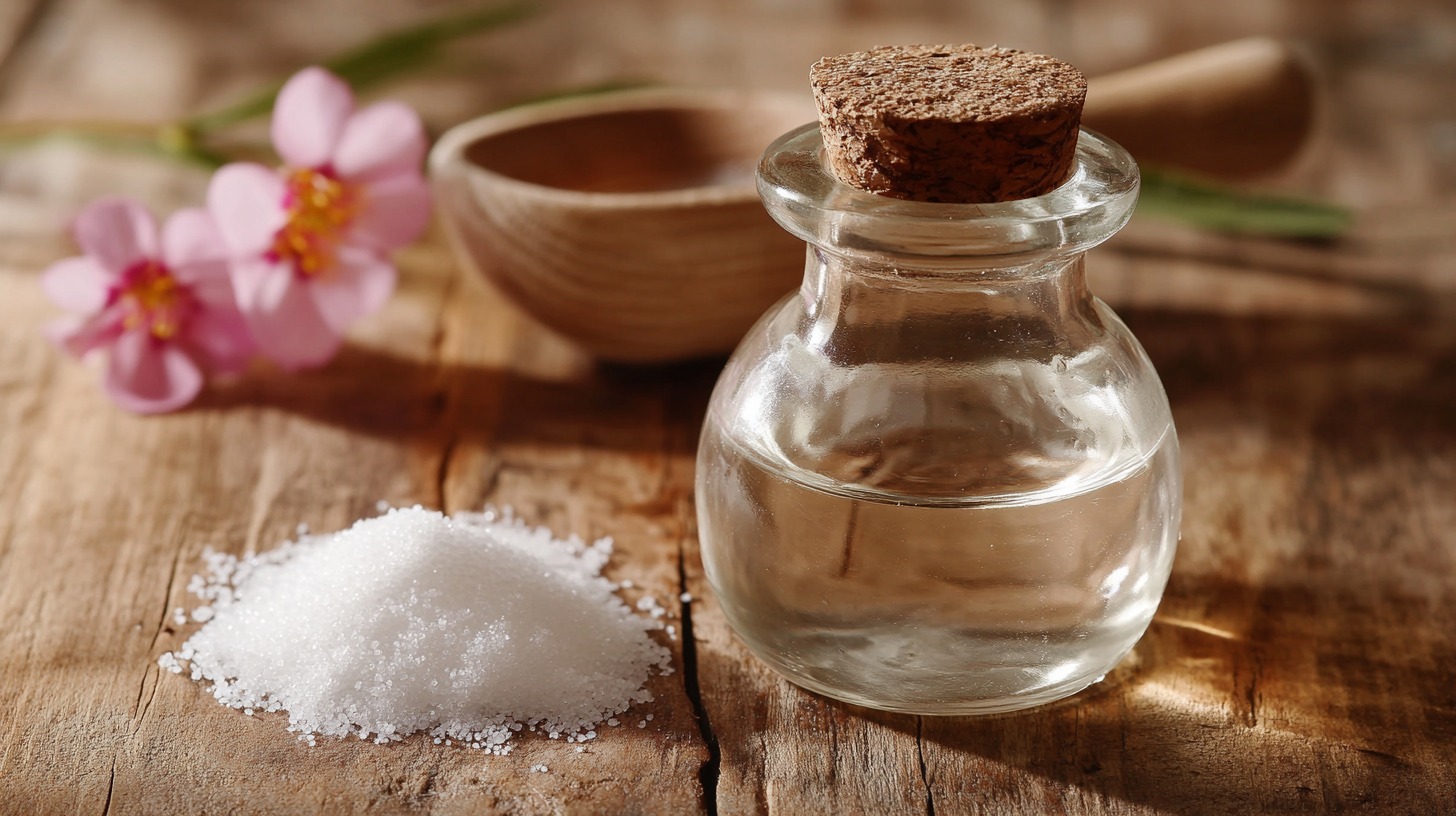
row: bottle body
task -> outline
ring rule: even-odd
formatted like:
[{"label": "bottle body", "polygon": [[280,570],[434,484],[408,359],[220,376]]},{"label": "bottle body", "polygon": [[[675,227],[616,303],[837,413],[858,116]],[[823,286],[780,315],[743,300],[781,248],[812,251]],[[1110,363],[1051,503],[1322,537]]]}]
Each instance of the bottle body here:
[{"label": "bottle body", "polygon": [[1128,652],[1152,619],[1170,571],[1178,534],[1181,494],[1177,442],[1167,401],[1147,356],[1118,318],[1086,291],[1079,247],[963,271],[941,257],[917,266],[912,258],[885,259],[824,242],[811,249],[803,287],[763,318],[736,351],[715,389],[699,446],[697,496],[703,559],[707,577],[737,634],[769,665],[806,688],[859,705],[924,714],[992,713],[1048,703],[1095,682]]}]

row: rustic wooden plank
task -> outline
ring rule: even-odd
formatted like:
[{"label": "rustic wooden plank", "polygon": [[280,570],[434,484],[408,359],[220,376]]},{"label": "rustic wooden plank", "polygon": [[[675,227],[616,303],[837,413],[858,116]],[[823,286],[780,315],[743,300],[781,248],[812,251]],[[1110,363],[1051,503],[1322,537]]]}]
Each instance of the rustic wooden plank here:
[{"label": "rustic wooden plank", "polygon": [[[622,507],[653,504],[661,487],[661,426],[642,422],[654,400],[520,375],[502,377],[487,367],[434,365],[436,347],[491,349],[487,333],[467,333],[493,305],[476,287],[451,288],[453,270],[439,244],[415,251],[411,269],[436,268],[447,273],[410,274],[396,299],[327,370],[301,377],[259,372],[205,396],[199,408],[159,420],[126,417],[105,403],[86,373],[39,349],[34,320],[11,322],[12,347],[44,360],[62,392],[39,395],[68,406],[29,426],[42,441],[29,464],[10,464],[27,452],[12,444],[0,452],[7,470],[25,468],[31,475],[7,538],[0,607],[18,625],[7,633],[3,671],[7,710],[26,712],[12,720],[0,772],[0,811],[72,812],[109,802],[111,811],[140,813],[243,810],[258,813],[400,811],[438,801],[441,813],[505,807],[530,812],[697,812],[702,804],[697,772],[707,757],[680,673],[654,681],[658,702],[629,713],[627,727],[609,730],[582,755],[563,742],[522,736],[512,756],[492,758],[415,739],[395,747],[326,740],[306,748],[283,730],[282,716],[243,717],[212,702],[200,686],[157,670],[154,658],[186,638],[170,621],[174,607],[191,605],[184,588],[205,544],[229,551],[264,549],[291,536],[297,523],[328,531],[372,513],[375,501],[439,503],[447,449],[455,451],[450,468],[466,468],[483,434],[492,441],[488,457],[501,457],[489,489],[465,498],[455,489],[450,509],[477,508],[487,499],[514,504],[524,518],[585,536],[618,535],[614,570],[671,607],[679,591],[676,530],[669,505],[665,524]],[[529,409],[524,416],[506,412],[499,434],[476,411],[452,406],[442,386]],[[5,300],[46,314],[28,275],[10,274]],[[581,411],[619,419],[600,456],[583,443],[599,435]],[[438,336],[437,320],[448,290],[463,337]],[[91,462],[76,462],[76,442],[97,448]],[[266,785],[249,784],[251,769],[274,769]],[[25,400],[9,403],[23,418],[35,409]],[[517,436],[523,416],[535,418],[527,436]],[[538,761],[553,773],[527,775]],[[648,729],[630,725],[653,713]],[[441,415],[460,425],[441,428]]]},{"label": "rustic wooden plank", "polygon": [[[149,162],[53,147],[4,164],[0,193],[0,618],[0,812],[829,812],[1228,813],[1298,811],[1445,812],[1455,800],[1456,702],[1452,689],[1456,437],[1450,417],[1456,361],[1449,214],[1424,206],[1445,196],[1453,166],[1432,139],[1444,88],[1426,50],[1409,66],[1383,66],[1415,19],[1437,36],[1449,22],[1436,1],[1395,8],[1315,3],[1164,9],[1131,0],[1064,0],[1015,9],[864,3],[847,7],[708,9],[691,4],[594,4],[572,0],[502,41],[491,82],[413,83],[451,119],[480,105],[608,75],[799,89],[811,57],[884,42],[960,38],[1057,49],[1093,73],[1239,34],[1316,32],[1325,57],[1368,60],[1336,72],[1342,106],[1321,163],[1280,182],[1377,205],[1346,244],[1331,247],[1212,237],[1140,223],[1092,260],[1093,285],[1126,315],[1165,375],[1183,436],[1188,480],[1185,537],[1167,599],[1134,659],[1074,702],[1027,714],[980,720],[901,717],[857,710],[801,692],[756,663],[731,633],[702,580],[691,502],[693,450],[715,363],[641,372],[595,367],[513,312],[477,281],[459,279],[438,239],[408,253],[400,295],[327,370],[295,378],[259,370],[176,416],[141,420],[114,411],[95,390],[94,373],[63,361],[36,337],[50,311],[34,283],[37,270],[67,250],[54,234],[75,205],[101,190],[135,192],[159,207],[197,199],[203,178]],[[504,759],[422,744],[295,743],[276,717],[244,717],[213,704],[200,687],[157,670],[154,658],[186,637],[168,622],[203,546],[268,548],[302,522],[324,531],[371,513],[377,499],[469,510],[494,501],[559,531],[618,538],[610,573],[676,609],[675,674],[655,681],[650,727],[609,730],[582,755],[563,743],[526,738]],[[43,18],[36,0],[0,10],[0,43],[17,44],[28,12],[42,33],[13,52],[0,107],[8,116],[170,116],[404,19],[397,4],[311,0],[281,12],[103,0],[56,0]],[[136,58],[126,93],[98,64]],[[310,34],[309,23],[344,11],[341,26]],[[256,41],[281,43],[259,64]]]},{"label": "rustic wooden plank", "polygon": [[[1450,418],[1456,335],[1448,318],[1452,296],[1393,300],[1365,280],[1256,275],[1243,265],[1136,254],[1094,257],[1094,288],[1111,294],[1164,373],[1183,440],[1187,480],[1184,537],[1173,580],[1158,617],[1133,657],[1105,683],[1061,706],[998,718],[909,718],[855,711],[798,691],[751,660],[709,600],[694,619],[702,694],[723,760],[717,794],[722,812],[805,809],[916,812],[914,773],[919,765],[936,812],[1225,813],[1346,810],[1438,812],[1456,797],[1447,769],[1456,756],[1452,683],[1442,664],[1456,648],[1456,608],[1444,590],[1456,568],[1450,534],[1453,511],[1447,492],[1456,473],[1456,426]],[[690,558],[692,582],[703,593],[698,563]],[[843,776],[843,766],[875,769]]]},{"label": "rustic wooden plank", "polygon": [[718,813],[918,813],[926,811],[927,793],[922,775],[916,718],[857,709],[800,690],[756,660],[730,630],[702,575],[700,560],[695,552],[689,559],[689,585],[697,598],[693,622],[699,687],[720,757],[715,795]]},{"label": "rustic wooden plank", "polygon": [[[8,710],[26,713],[12,725],[20,730],[6,755],[1,811],[74,812],[107,802],[120,812],[154,812],[187,802],[210,807],[254,801],[247,809],[266,812],[277,793],[229,786],[242,762],[308,764],[278,723],[240,719],[212,703],[199,687],[170,675],[159,683],[155,656],[181,642],[170,621],[172,609],[188,602],[183,588],[205,544],[232,551],[271,545],[290,536],[300,521],[320,530],[335,529],[371,511],[375,500],[416,498],[421,481],[431,488],[436,463],[412,461],[407,411],[394,414],[369,437],[290,410],[289,404],[268,404],[277,393],[312,406],[350,406],[324,376],[304,381],[264,372],[238,385],[250,405],[241,408],[235,391],[211,395],[195,410],[154,420],[127,416],[110,406],[95,388],[94,372],[65,363],[54,352],[44,351],[53,385],[39,396],[52,407],[14,436],[34,435],[25,490],[13,516],[0,599],[15,627],[7,637],[4,668]],[[438,306],[439,287],[406,288],[396,308],[430,321]],[[36,300],[33,276],[11,272],[6,281],[6,306]],[[13,347],[32,349],[41,346],[36,319],[15,315]],[[391,388],[421,396],[429,379],[399,379]],[[317,790],[321,773],[300,776],[299,786]],[[339,788],[352,791],[361,773],[344,773]],[[352,415],[364,423],[381,417],[357,406]],[[27,315],[47,316],[49,309],[32,301]],[[155,784],[160,767],[176,784]],[[390,332],[390,343],[403,344],[401,332]]]},{"label": "rustic wooden plank", "polygon": [[[456,285],[454,268],[441,242],[416,250],[399,295],[326,370],[299,377],[257,372],[205,395],[196,409],[154,421],[126,417],[105,403],[86,373],[61,361],[38,340],[37,318],[50,313],[34,284],[34,271],[68,249],[49,236],[74,206],[101,191],[123,189],[162,207],[198,198],[203,177],[161,165],[56,147],[40,153],[46,161],[6,167],[11,206],[23,213],[26,193],[43,201],[42,215],[8,223],[24,241],[7,243],[6,304],[25,311],[10,322],[6,444],[0,444],[0,473],[31,473],[27,490],[5,492],[0,605],[18,625],[2,648],[7,710],[26,712],[7,722],[0,811],[67,812],[95,808],[118,812],[394,812],[432,803],[443,813],[503,808],[529,812],[697,812],[702,798],[696,775],[706,755],[679,673],[656,681],[652,727],[605,735],[583,755],[561,742],[521,738],[516,755],[491,758],[416,741],[398,747],[326,742],[307,750],[282,730],[280,717],[243,718],[212,703],[199,686],[159,672],[154,659],[186,638],[170,621],[174,607],[192,605],[183,588],[205,544],[233,552],[271,547],[304,522],[316,530],[336,529],[372,512],[375,501],[443,503],[449,453],[469,457],[494,439],[487,417],[453,403],[460,391],[504,404],[519,383],[540,384],[534,408],[547,410],[590,386],[552,385],[547,376],[581,372],[581,365],[555,366],[562,350],[513,355],[508,379],[475,365],[436,362],[442,348],[512,351],[518,328],[496,301],[460,303],[448,337],[440,313]],[[103,115],[111,103],[122,116],[160,119],[191,107],[200,74],[177,66],[200,61],[209,15],[179,33],[179,20],[104,2],[74,0],[59,12],[43,47],[34,50],[2,105],[12,117]],[[499,466],[524,477],[451,506],[475,508],[488,499],[513,501],[527,518],[586,535],[622,534],[617,568],[671,606],[679,590],[675,539],[664,544],[659,527],[617,529],[601,506],[573,500],[577,488],[558,477],[588,467],[575,446],[584,423],[579,415],[560,439],[529,438]],[[647,435],[601,466],[601,485],[628,487],[621,501],[652,496],[660,464]],[[147,106],[105,89],[112,51],[77,62],[102,37],[111,50],[152,35],[161,40],[128,83],[149,90]],[[77,462],[72,440],[95,445],[107,455]],[[81,644],[40,647],[75,632],[86,633]],[[40,407],[58,397],[68,408],[41,416]],[[42,599],[80,599],[58,611]],[[537,761],[551,765],[554,774],[528,774]],[[66,383],[63,397],[45,388],[51,379]],[[42,691],[56,686],[75,690],[48,698]],[[74,434],[59,431],[70,422],[87,430]],[[314,41],[315,53],[338,47]],[[95,512],[72,513],[83,501]],[[84,599],[104,599],[100,611]]]},{"label": "rustic wooden plank", "polygon": [[937,806],[1084,813],[1116,803],[1111,812],[1249,813],[1366,808],[1374,812],[1439,812],[1456,798],[1447,770],[1456,754],[1452,684],[1440,665],[1456,646],[1456,607],[1442,587],[1456,566],[1449,543],[1450,501],[1429,486],[1449,483],[1456,440],[1449,417],[1451,364],[1456,338],[1448,323],[1412,326],[1399,319],[1237,317],[1136,308],[1126,315],[1164,373],[1183,439],[1187,480],[1184,535],[1172,583],[1135,663],[1075,704],[981,723],[926,720],[926,764]]}]

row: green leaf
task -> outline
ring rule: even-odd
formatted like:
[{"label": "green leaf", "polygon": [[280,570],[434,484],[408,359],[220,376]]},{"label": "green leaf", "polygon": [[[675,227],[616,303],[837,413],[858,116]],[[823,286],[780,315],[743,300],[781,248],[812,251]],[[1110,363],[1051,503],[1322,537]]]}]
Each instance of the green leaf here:
[{"label": "green leaf", "polygon": [[[443,17],[389,33],[326,61],[322,65],[345,80],[357,91],[362,91],[427,64],[438,57],[443,46],[452,40],[515,22],[534,12],[536,4],[530,0],[515,0],[507,4],[475,9]],[[198,135],[269,113],[282,83],[276,83],[260,90],[231,106],[189,119],[183,125],[191,134]]]},{"label": "green leaf", "polygon": [[572,86],[548,92],[513,102],[505,107],[509,109],[569,99],[583,98],[592,96],[653,87],[656,83],[649,80],[627,79],[617,79],[581,86]]},{"label": "green leaf", "polygon": [[1348,209],[1334,204],[1290,197],[1244,192],[1154,169],[1144,168],[1137,213],[1179,221],[1211,231],[1295,238],[1331,238],[1342,234],[1350,224],[1353,217]]}]

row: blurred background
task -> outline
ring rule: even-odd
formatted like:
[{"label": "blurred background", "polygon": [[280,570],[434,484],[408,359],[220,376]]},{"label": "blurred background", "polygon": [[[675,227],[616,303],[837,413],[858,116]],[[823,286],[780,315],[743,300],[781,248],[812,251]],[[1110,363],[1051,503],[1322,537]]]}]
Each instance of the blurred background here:
[{"label": "blurred background", "polygon": [[[1025,0],[1015,3],[968,0],[545,0],[530,5],[523,20],[457,41],[435,65],[389,87],[389,94],[417,104],[437,130],[475,114],[545,94],[615,82],[770,88],[807,93],[807,67],[820,56],[885,44],[960,42],[1001,45],[1055,54],[1094,76],[1185,51],[1256,34],[1297,40],[1314,55],[1330,92],[1320,135],[1340,134],[1278,183],[1366,207],[1450,198],[1456,186],[1456,6],[1448,0],[1226,0],[1212,3],[1173,3],[1132,0]],[[483,4],[437,0],[267,0],[247,3],[188,0],[6,0],[0,7],[0,117],[10,120],[63,119],[165,120],[232,101],[259,85],[392,29]]]},{"label": "blurred background", "polygon": [[[1230,0],[1213,3],[1170,3],[1147,0],[1026,0],[1014,3],[962,0],[549,0],[522,3],[431,0],[270,0],[244,3],[189,0],[6,0],[0,4],[0,129],[72,122],[134,123],[149,138],[155,126],[231,105],[300,68],[410,26],[489,8],[511,8],[510,21],[449,39],[432,59],[369,90],[364,96],[399,98],[419,108],[434,134],[471,117],[540,97],[607,86],[648,84],[772,89],[809,96],[807,69],[818,57],[886,44],[969,41],[1046,52],[1067,60],[1092,77],[1246,36],[1269,36],[1295,42],[1315,66],[1321,91],[1314,136],[1291,166],[1243,186],[1338,203],[1356,211],[1352,228],[1337,242],[1218,236],[1183,224],[1140,217],[1092,263],[1094,289],[1112,303],[1168,304],[1171,291],[1183,307],[1205,308],[1215,301],[1225,313],[1445,313],[1456,289],[1456,8],[1449,0]],[[63,228],[73,212],[95,194],[125,191],[162,210],[201,199],[208,173],[141,152],[108,150],[73,140],[0,140],[0,262],[37,270],[68,250]],[[228,130],[228,138],[266,142],[266,120],[260,117]]]}]

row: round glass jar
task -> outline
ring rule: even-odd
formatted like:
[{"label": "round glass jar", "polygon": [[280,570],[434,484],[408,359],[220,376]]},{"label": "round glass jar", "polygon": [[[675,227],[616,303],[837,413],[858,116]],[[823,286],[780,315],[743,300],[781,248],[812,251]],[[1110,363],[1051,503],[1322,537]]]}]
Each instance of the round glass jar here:
[{"label": "round glass jar", "polygon": [[1133,647],[1156,611],[1173,562],[1181,511],[1179,451],[1167,398],[1147,355],[1122,322],[1085,286],[1083,254],[1124,226],[1136,202],[1139,171],[1122,147],[1083,130],[1072,175],[1059,188],[1041,197],[995,204],[938,204],[891,199],[850,188],[826,170],[818,126],[806,125],[771,144],[759,168],[758,189],[772,217],[809,244],[804,284],[760,319],[733,354],[713,391],[697,458],[697,506],[705,574],[733,627],[756,655],[799,686],[851,703],[894,711],[945,715],[1011,711],[1063,698],[1098,680]]}]

